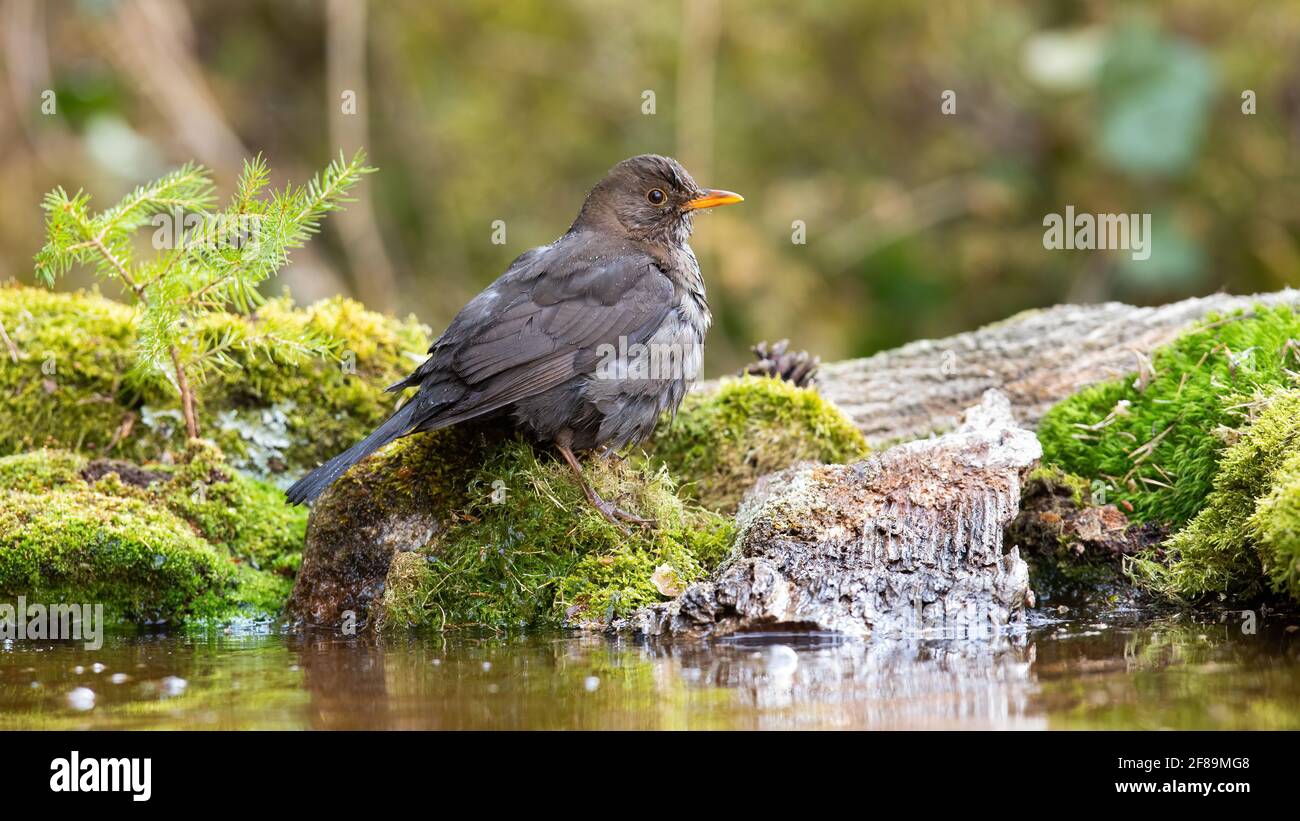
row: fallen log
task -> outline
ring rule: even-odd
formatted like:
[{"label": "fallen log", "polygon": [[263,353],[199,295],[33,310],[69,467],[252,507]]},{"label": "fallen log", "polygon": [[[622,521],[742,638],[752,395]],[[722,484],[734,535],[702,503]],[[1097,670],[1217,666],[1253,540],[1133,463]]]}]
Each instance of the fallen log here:
[{"label": "fallen log", "polygon": [[1137,307],[1119,303],[1091,305],[1062,305],[1023,313],[980,329],[939,340],[921,340],[865,358],[821,365],[816,381],[819,392],[847,413],[875,448],[954,428],[961,413],[991,387],[1004,392],[1010,400],[1016,421],[1032,430],[1045,412],[1053,405],[1086,386],[1144,369],[1150,353],[1208,315],[1249,309],[1256,305],[1300,304],[1300,291],[1288,289],[1277,292],[1250,296],[1212,295],[1154,307]]}]

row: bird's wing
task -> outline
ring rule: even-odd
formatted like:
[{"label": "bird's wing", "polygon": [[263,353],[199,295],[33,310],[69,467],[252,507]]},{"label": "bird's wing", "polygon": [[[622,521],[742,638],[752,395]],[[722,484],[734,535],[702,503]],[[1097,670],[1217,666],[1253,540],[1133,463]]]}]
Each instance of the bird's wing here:
[{"label": "bird's wing", "polygon": [[472,418],[560,385],[577,375],[594,371],[602,344],[617,347],[622,336],[628,345],[645,341],[663,321],[673,305],[673,284],[650,256],[638,252],[596,257],[554,252],[522,257],[506,274],[467,305],[431,349],[430,359],[395,388],[418,383],[422,390],[411,400],[425,405],[416,412],[425,422],[439,427]]}]

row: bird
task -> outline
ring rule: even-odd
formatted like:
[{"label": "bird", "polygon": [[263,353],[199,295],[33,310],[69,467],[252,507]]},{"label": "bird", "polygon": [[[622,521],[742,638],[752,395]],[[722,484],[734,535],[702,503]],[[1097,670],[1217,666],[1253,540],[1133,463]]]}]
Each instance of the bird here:
[{"label": "bird", "polygon": [[675,413],[701,366],[705,336],[712,321],[700,266],[688,243],[696,212],[744,201],[732,191],[700,187],[680,163],[669,157],[646,153],[618,162],[588,193],[569,229],[554,242],[525,251],[490,285],[469,301],[430,346],[425,361],[387,391],[417,390],[391,416],[360,441],[307,474],[285,491],[289,503],[311,503],[355,464],[395,439],[479,419],[503,419],[535,444],[554,448],[571,468],[588,502],[607,520],[627,533],[625,523],[653,528],[656,523],[601,498],[585,478],[578,453],[613,453],[648,439],[662,416]]}]

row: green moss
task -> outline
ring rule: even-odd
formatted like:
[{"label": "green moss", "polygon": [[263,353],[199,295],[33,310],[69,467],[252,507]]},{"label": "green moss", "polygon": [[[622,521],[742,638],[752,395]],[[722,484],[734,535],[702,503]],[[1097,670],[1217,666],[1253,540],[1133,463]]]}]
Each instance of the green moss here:
[{"label": "green moss", "polygon": [[1108,484],[1107,494],[1136,519],[1181,526],[1200,511],[1213,486],[1220,456],[1233,431],[1248,423],[1261,390],[1295,384],[1292,374],[1300,365],[1300,316],[1287,307],[1259,308],[1251,312],[1211,318],[1156,353],[1152,360],[1154,374],[1093,386],[1055,406],[1041,421],[1038,434],[1044,449],[1044,461],[1081,476],[1102,479]]},{"label": "green moss", "polygon": [[[389,571],[379,619],[388,626],[477,627],[505,630],[526,627],[597,622],[628,614],[639,606],[666,599],[669,586],[700,579],[719,564],[728,552],[733,532],[730,520],[683,502],[667,472],[642,462],[615,458],[588,460],[585,475],[600,495],[629,511],[656,519],[657,529],[632,528],[627,535],[606,521],[588,503],[566,464],[548,456],[540,457],[528,443],[507,436],[473,449],[474,457],[462,461],[454,451],[478,434],[464,433],[403,439],[374,461],[416,470],[423,464],[458,465],[465,471],[444,469],[443,479],[457,476],[448,492],[435,494],[440,520],[452,523],[419,551],[397,554]],[[382,465],[371,465],[369,470],[388,473]],[[410,485],[398,481],[396,491]]]},{"label": "green moss", "polygon": [[227,551],[256,570],[266,570],[291,580],[300,565],[307,513],[305,508],[286,504],[283,493],[273,485],[250,479],[232,471],[223,462],[221,452],[213,448],[192,445],[186,462],[179,466],[161,493],[169,509],[195,527],[208,542]]},{"label": "green moss", "polygon": [[1292,452],[1274,473],[1270,492],[1258,501],[1249,523],[1256,540],[1262,564],[1274,591],[1288,595],[1293,600],[1300,601],[1300,453]]},{"label": "green moss", "polygon": [[1300,362],[1300,317],[1291,308],[1264,308],[1209,319],[1156,353],[1147,374],[1089,388],[1052,409],[1039,426],[1045,461],[1105,484],[1106,494],[1139,521],[1168,524],[1176,531],[1160,549],[1146,551],[1128,564],[1132,578],[1163,595],[1193,601],[1212,596],[1248,598],[1273,592],[1299,598],[1296,504],[1292,489],[1300,464],[1286,465],[1300,429],[1295,374]]},{"label": "green moss", "polygon": [[0,458],[0,490],[38,493],[76,480],[85,460],[76,454],[64,451],[50,450],[39,450]]},{"label": "green moss", "polygon": [[383,450],[379,456],[371,457],[352,467],[315,506],[319,514],[327,504],[331,513],[329,519],[349,524],[345,517],[364,514],[367,518],[417,510],[440,516],[448,515],[472,495],[484,492],[484,488],[476,485],[473,473],[485,455],[501,445],[502,435],[497,431],[470,423],[400,439]]},{"label": "green moss", "polygon": [[[255,475],[290,478],[346,448],[383,420],[392,410],[390,399],[375,389],[404,376],[427,347],[429,331],[413,319],[400,321],[367,311],[354,301],[336,297],[299,310],[281,298],[268,301],[252,318],[219,314],[205,320],[203,332],[219,338],[236,327],[253,334],[260,318],[272,318],[338,339],[340,360],[315,360],[288,367],[281,359],[248,355],[237,348],[229,352],[234,367],[212,372],[197,390],[202,433],[216,441],[234,467]],[[135,314],[129,307],[92,293],[61,293],[12,285],[0,288],[0,318],[19,351],[19,362],[3,361],[0,372],[0,456],[46,446],[145,462],[185,449],[185,438],[176,393],[162,380],[127,380],[133,360]]]},{"label": "green moss", "polygon": [[140,623],[274,616],[288,596],[305,529],[306,511],[286,506],[275,487],[238,475],[223,465],[216,450],[196,446],[181,465],[141,467],[126,462],[90,460],[65,451],[41,450],[0,458],[0,492],[7,502],[0,511],[0,596],[24,595],[33,600],[97,602],[114,617]]},{"label": "green moss", "polygon": [[0,588],[8,598],[25,594],[29,600],[103,603],[110,614],[138,621],[155,621],[183,613],[198,616],[216,615],[224,610],[223,588],[234,587],[234,567],[170,513],[141,500],[73,490],[35,494],[12,492],[0,517]]},{"label": "green moss", "polygon": [[725,378],[714,391],[688,394],[675,420],[663,420],[649,448],[654,459],[664,464],[684,482],[684,490],[706,507],[720,511],[733,511],[744,493],[759,477],[802,461],[845,463],[865,457],[870,450],[860,431],[841,412],[812,389],[800,388],[784,380],[762,377]]},{"label": "green moss", "polygon": [[607,623],[616,617],[625,617],[636,609],[679,595],[688,583],[707,577],[728,555],[734,531],[730,521],[700,512],[691,519],[641,542],[625,542],[603,553],[588,553],[580,558],[561,579],[557,588],[556,609],[563,608],[567,621],[592,621]]},{"label": "green moss", "polygon": [[1131,563],[1134,577],[1166,596],[1194,600],[1215,594],[1245,599],[1272,591],[1300,599],[1296,573],[1296,520],[1293,513],[1295,485],[1300,469],[1295,450],[1300,443],[1300,391],[1279,391],[1262,402],[1258,418],[1241,432],[1240,439],[1225,451],[1202,511],[1163,546],[1163,554],[1150,552]]},{"label": "green moss", "polygon": [[[319,360],[302,367],[286,367],[284,362],[254,357],[237,358],[239,368],[217,376],[200,389],[200,413],[211,421],[212,434],[234,466],[257,475],[273,474],[283,464],[289,476],[327,460],[370,432],[392,413],[395,400],[380,389],[407,375],[423,359],[429,343],[429,329],[412,318],[400,321],[366,310],[356,301],[335,297],[298,310],[285,298],[270,300],[258,310],[257,315],[279,314],[282,322],[302,324],[306,331],[339,340],[339,361]],[[220,337],[226,324],[247,322],[241,316],[217,315],[207,331]]]}]

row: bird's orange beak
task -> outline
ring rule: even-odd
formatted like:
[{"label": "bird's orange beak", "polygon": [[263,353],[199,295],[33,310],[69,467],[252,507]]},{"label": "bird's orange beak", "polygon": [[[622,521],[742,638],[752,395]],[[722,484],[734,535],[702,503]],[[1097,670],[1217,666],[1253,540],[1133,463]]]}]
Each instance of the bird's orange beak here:
[{"label": "bird's orange beak", "polygon": [[723,190],[708,190],[701,196],[690,200],[683,204],[686,210],[694,210],[738,203],[743,201],[743,197],[736,193]]}]

